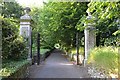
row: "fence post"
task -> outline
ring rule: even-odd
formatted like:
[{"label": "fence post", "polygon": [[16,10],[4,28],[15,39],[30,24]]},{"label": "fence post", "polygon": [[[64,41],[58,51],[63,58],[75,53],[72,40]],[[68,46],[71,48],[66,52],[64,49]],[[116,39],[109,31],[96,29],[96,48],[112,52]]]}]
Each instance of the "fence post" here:
[{"label": "fence post", "polygon": [[77,31],[76,36],[76,45],[77,57],[77,65],[79,65],[79,31]]},{"label": "fence post", "polygon": [[40,63],[40,34],[38,32],[37,39],[37,65],[41,64]]},{"label": "fence post", "polygon": [[[2,69],[2,28],[1,26],[0,29],[0,69]],[[0,23],[0,26],[3,24],[1,23]],[[3,78],[1,77],[0,77],[1,80]]]}]

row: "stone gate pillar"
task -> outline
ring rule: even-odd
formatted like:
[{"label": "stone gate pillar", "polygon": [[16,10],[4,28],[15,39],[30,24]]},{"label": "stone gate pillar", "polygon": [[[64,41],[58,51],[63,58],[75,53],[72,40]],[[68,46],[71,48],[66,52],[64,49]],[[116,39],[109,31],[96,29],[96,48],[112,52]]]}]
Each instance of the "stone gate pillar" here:
[{"label": "stone gate pillar", "polygon": [[29,14],[30,10],[31,11],[29,7],[27,7],[24,9],[25,15],[21,16],[20,19],[20,35],[23,36],[23,37],[25,41],[27,50],[28,50],[28,60],[31,60],[31,33],[32,29],[30,25],[31,18]]},{"label": "stone gate pillar", "polygon": [[[89,54],[91,49],[95,47],[96,43],[96,36],[95,31],[94,22],[92,22],[94,23],[90,22],[84,25],[86,26],[86,27],[84,31],[85,37],[85,52],[84,61],[84,65],[85,67],[88,57]],[[93,19],[92,15],[88,12],[87,20],[89,21]]]},{"label": "stone gate pillar", "polygon": [[[0,69],[2,69],[2,27],[0,27]],[[2,26],[2,23],[0,21],[0,26]],[[2,77],[0,77],[1,80],[2,80]]]},{"label": "stone gate pillar", "polygon": [[[118,79],[120,79],[120,70],[119,72],[120,68],[120,33],[118,33],[118,39],[119,39],[117,43],[118,49]],[[118,25],[118,30],[120,30],[120,19],[116,19],[118,20],[116,22],[118,23],[117,27]]]}]

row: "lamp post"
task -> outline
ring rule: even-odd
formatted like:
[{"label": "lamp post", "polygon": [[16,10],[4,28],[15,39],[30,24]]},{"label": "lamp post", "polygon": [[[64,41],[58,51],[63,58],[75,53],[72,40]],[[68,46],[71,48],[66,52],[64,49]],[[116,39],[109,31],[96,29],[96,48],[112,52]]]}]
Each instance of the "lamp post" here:
[{"label": "lamp post", "polygon": [[31,60],[31,33],[32,29],[30,25],[31,17],[29,15],[30,10],[31,11],[29,7],[27,7],[24,9],[25,15],[21,16],[20,19],[20,35],[23,36],[24,40],[26,44],[26,48],[28,49],[28,60]]}]

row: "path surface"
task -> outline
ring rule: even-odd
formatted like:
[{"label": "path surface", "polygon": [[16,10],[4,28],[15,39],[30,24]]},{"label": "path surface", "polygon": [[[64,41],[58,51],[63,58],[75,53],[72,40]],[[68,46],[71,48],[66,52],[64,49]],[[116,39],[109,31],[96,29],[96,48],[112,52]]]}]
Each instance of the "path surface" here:
[{"label": "path surface", "polygon": [[34,65],[30,67],[30,76],[28,77],[33,78],[88,78],[88,76],[86,68],[85,68],[81,66],[74,65],[67,59],[61,54],[63,53],[57,50],[55,50],[55,52],[54,50],[48,58],[47,58],[45,62],[43,62],[39,65]]}]

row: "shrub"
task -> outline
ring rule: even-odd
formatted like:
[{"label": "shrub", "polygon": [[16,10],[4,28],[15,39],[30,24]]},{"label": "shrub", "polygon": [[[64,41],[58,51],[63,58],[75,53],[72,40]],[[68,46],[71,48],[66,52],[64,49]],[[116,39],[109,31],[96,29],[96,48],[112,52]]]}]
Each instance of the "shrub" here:
[{"label": "shrub", "polygon": [[19,25],[17,24],[19,24],[17,20],[13,19],[5,18],[1,18],[0,16],[0,18],[2,21],[2,57],[3,61],[5,59],[20,59],[22,56],[27,54],[25,51],[25,46],[23,40],[19,35]]},{"label": "shrub", "polygon": [[50,51],[50,49],[40,49],[40,54],[44,54],[48,51]]},{"label": "shrub", "polygon": [[15,39],[11,45],[11,49],[10,50],[11,54],[9,55],[8,56],[9,60],[12,56],[12,59],[16,60],[21,59],[25,59],[27,56],[26,52],[27,53],[26,49],[25,44],[22,39],[21,41],[21,39],[22,38],[19,38]]},{"label": "shrub", "polygon": [[91,50],[90,54],[88,58],[88,64],[92,64],[99,69],[101,69],[109,73],[113,73],[117,74],[118,72],[118,48],[114,47],[98,47],[96,48],[92,50]]},{"label": "shrub", "polygon": [[[72,54],[76,54],[77,53],[76,48],[73,48],[68,51],[68,52]],[[84,55],[84,49],[85,48],[81,47],[79,49],[79,54]]]}]

